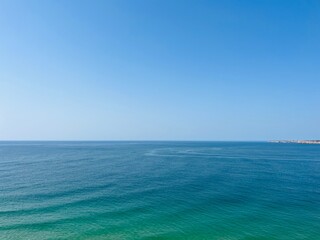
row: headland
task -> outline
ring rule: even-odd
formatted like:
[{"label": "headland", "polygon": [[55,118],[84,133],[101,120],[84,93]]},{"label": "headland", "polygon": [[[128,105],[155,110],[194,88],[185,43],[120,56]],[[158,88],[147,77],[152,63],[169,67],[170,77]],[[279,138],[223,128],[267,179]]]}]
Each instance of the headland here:
[{"label": "headland", "polygon": [[290,143],[305,144],[320,144],[320,140],[273,140],[269,142],[278,143]]}]

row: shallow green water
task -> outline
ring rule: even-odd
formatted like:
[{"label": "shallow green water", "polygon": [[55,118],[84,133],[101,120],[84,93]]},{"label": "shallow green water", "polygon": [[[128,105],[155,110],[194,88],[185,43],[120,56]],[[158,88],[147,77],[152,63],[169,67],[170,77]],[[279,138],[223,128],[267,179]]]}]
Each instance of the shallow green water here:
[{"label": "shallow green water", "polygon": [[0,239],[206,239],[229,240],[305,239],[320,240],[320,145],[276,144],[270,143],[212,142],[0,142]]}]

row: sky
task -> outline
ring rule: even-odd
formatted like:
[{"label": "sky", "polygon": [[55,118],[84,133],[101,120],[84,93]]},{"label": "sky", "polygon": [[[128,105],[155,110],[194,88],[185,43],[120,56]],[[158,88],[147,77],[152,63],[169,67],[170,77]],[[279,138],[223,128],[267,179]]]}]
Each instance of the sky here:
[{"label": "sky", "polygon": [[0,140],[203,140],[207,141],[232,140],[247,141],[281,139],[320,139],[320,1],[316,0],[229,0],[225,1],[183,0],[151,0],[65,1],[59,0],[35,1],[1,0],[0,5]]}]

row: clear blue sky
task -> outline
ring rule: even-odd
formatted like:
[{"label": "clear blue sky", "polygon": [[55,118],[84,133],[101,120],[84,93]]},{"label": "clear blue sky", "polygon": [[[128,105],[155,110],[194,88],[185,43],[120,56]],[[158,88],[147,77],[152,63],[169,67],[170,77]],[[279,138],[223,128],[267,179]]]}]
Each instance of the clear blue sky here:
[{"label": "clear blue sky", "polygon": [[0,140],[45,139],[50,140],[237,140],[298,139],[320,139],[320,1],[303,0],[207,1],[198,0],[94,1],[30,1],[2,0],[0,4]]}]

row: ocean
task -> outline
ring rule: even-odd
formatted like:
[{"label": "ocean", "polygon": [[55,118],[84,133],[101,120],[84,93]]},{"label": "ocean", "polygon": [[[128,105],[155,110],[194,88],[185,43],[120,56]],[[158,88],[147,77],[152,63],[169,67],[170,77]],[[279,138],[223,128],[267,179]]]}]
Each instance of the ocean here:
[{"label": "ocean", "polygon": [[0,239],[40,239],[108,239],[112,240],[133,239],[152,239],[173,240],[177,239],[240,240],[320,240],[320,145],[285,144],[258,142],[84,142],[2,142],[0,144]]}]

